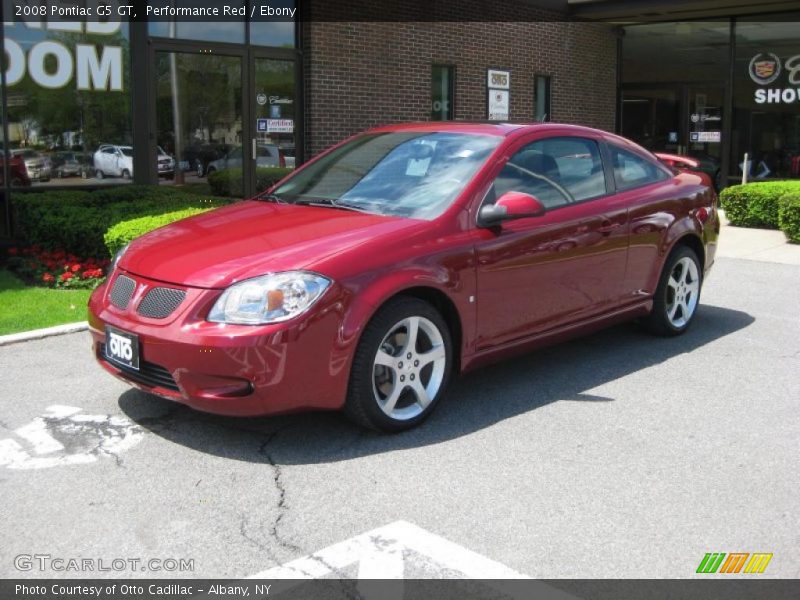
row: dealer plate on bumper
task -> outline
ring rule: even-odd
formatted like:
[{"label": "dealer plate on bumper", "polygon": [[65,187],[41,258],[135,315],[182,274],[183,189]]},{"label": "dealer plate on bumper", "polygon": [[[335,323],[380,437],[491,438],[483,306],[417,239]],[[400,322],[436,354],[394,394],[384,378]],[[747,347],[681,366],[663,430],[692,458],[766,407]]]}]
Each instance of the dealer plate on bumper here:
[{"label": "dealer plate on bumper", "polygon": [[106,333],[105,356],[111,361],[120,365],[139,370],[139,345],[138,336],[106,325]]}]

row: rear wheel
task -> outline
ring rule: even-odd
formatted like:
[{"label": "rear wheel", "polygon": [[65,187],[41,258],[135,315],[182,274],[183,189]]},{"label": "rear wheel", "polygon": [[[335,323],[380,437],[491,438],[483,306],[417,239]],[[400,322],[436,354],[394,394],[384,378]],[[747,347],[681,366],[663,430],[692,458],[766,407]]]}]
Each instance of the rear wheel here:
[{"label": "rear wheel", "polygon": [[666,262],[656,291],[652,313],[644,320],[645,325],[654,333],[665,336],[674,336],[683,333],[690,325],[695,315],[699,300],[702,283],[702,273],[699,260],[695,252],[687,246],[679,246],[672,253]]},{"label": "rear wheel", "polygon": [[96,172],[96,178],[101,179],[103,179],[105,176],[104,172],[100,169],[97,169]]},{"label": "rear wheel", "polygon": [[130,179],[131,177],[130,171],[126,169],[123,169],[122,174],[123,179]]},{"label": "rear wheel", "polygon": [[415,298],[398,298],[385,305],[373,318],[367,326],[358,345],[351,372],[345,411],[349,417],[361,425],[380,431],[395,432],[412,428],[427,418],[443,395],[450,379],[452,360],[452,346],[450,333],[442,316],[430,304]]}]

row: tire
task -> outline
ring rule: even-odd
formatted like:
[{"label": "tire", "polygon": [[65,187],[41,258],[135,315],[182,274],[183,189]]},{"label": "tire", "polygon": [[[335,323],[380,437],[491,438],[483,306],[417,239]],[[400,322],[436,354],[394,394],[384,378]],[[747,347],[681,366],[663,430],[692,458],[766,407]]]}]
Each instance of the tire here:
[{"label": "tire", "polygon": [[124,168],[121,174],[123,179],[129,180],[131,177],[129,170],[125,169]]},{"label": "tire", "polygon": [[652,312],[643,322],[652,333],[663,336],[674,336],[682,334],[688,329],[696,314],[702,286],[702,270],[696,252],[687,246],[681,245],[674,249],[666,261],[656,290]]},{"label": "tire", "polygon": [[95,174],[97,179],[104,179],[105,175],[103,171],[101,169],[97,169]]},{"label": "tire", "polygon": [[[451,336],[445,321],[436,309],[424,301],[409,297],[401,297],[389,302],[378,311],[365,328],[356,350],[351,371],[345,412],[350,419],[367,428],[385,432],[397,432],[413,428],[425,420],[433,411],[445,392],[452,374],[453,354]],[[417,329],[416,343],[413,349],[406,347],[409,327]]]}]

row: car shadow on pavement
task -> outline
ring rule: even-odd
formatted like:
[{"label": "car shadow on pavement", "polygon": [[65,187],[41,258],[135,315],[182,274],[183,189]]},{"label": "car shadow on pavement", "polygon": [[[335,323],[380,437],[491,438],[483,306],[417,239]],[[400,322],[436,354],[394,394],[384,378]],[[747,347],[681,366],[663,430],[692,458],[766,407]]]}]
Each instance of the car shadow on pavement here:
[{"label": "car shadow on pavement", "polygon": [[368,431],[351,423],[339,412],[317,412],[258,418],[234,418],[204,414],[175,403],[132,389],[120,395],[119,406],[126,415],[142,427],[170,441],[201,452],[234,460],[282,465],[324,463],[440,443],[476,432],[504,420],[536,409],[556,401],[607,402],[615,399],[590,394],[589,390],[700,347],[749,326],[755,319],[744,312],[703,304],[699,309],[692,327],[686,334],[673,338],[651,337],[634,323],[622,325],[472,372],[454,381],[448,393],[432,416],[420,427],[400,434],[386,435]]}]

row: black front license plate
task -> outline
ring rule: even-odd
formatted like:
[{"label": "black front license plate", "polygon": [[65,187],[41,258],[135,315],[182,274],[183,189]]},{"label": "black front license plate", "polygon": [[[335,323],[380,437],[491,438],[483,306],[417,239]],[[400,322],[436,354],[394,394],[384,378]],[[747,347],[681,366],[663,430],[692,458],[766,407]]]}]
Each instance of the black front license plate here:
[{"label": "black front license plate", "polygon": [[139,344],[138,337],[134,334],[126,332],[106,326],[106,338],[105,353],[107,358],[111,361],[120,365],[139,370]]}]

